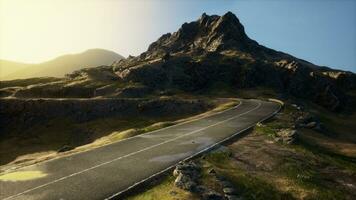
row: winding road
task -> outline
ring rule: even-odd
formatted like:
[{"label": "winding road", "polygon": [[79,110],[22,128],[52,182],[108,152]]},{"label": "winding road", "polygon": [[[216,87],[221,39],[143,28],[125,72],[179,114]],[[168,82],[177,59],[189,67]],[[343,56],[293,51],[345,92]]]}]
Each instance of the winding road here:
[{"label": "winding road", "polygon": [[22,172],[33,171],[45,174],[42,178],[23,181],[6,181],[0,180],[0,198],[5,200],[14,199],[30,200],[35,199],[58,200],[81,199],[110,199],[118,197],[126,191],[173,167],[179,162],[201,153],[231,138],[252,127],[257,123],[270,117],[279,111],[280,107],[278,103],[256,100],[240,100],[240,104],[230,109],[204,118],[186,122],[126,139],[109,145],[40,163],[19,169],[15,172]]}]

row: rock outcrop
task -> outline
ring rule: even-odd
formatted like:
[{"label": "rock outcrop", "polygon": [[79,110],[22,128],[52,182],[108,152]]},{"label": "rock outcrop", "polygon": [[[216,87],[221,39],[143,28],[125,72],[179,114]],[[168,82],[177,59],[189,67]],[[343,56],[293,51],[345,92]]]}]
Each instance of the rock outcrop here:
[{"label": "rock outcrop", "polygon": [[277,132],[275,136],[275,141],[284,143],[285,144],[291,144],[295,143],[296,140],[298,135],[298,131],[293,129],[282,129]]},{"label": "rock outcrop", "polygon": [[345,110],[356,107],[354,97],[356,86],[356,75],[353,73],[315,65],[309,62],[263,46],[248,37],[243,26],[233,13],[229,12],[221,16],[204,14],[196,21],[183,24],[177,32],[165,34],[149,46],[147,51],[138,56],[132,56],[115,62],[110,66],[101,66],[96,68],[82,69],[67,75],[65,79],[30,85],[15,85],[5,88],[1,87],[0,96],[4,97],[33,98],[82,98],[105,97],[128,97],[139,98],[169,90],[181,90],[194,93],[207,91],[215,85],[222,83],[229,89],[237,90],[243,88],[266,87],[274,90],[286,97],[306,99],[333,111]]},{"label": "rock outcrop", "polygon": [[148,50],[139,56],[122,60],[113,65],[115,73],[125,82],[138,82],[153,88],[177,88],[189,91],[204,90],[218,82],[223,82],[233,88],[241,88],[263,86],[269,87],[288,95],[309,100],[319,104],[331,110],[337,110],[342,109],[351,102],[347,91],[356,89],[356,77],[354,73],[335,70],[325,67],[321,67],[282,52],[276,51],[263,46],[248,37],[243,26],[233,13],[229,12],[222,16],[204,14],[196,21],[184,24],[177,32],[165,34],[149,46]]},{"label": "rock outcrop", "polygon": [[193,161],[189,161],[187,162],[181,162],[178,164],[173,172],[173,174],[176,178],[174,183],[176,187],[180,188],[187,191],[198,194],[203,200],[222,200],[224,199],[222,195],[217,192],[202,185],[201,185],[200,181],[201,175],[201,166],[196,163]]},{"label": "rock outcrop", "polygon": [[183,100],[170,98],[145,100],[139,99],[121,99],[109,98],[107,99],[99,98],[97,99],[64,99],[60,100],[56,99],[0,99],[0,124],[4,126],[0,127],[1,135],[11,131],[5,130],[8,128],[21,126],[24,129],[28,127],[43,123],[56,118],[69,118],[78,123],[84,122],[100,118],[114,117],[118,118],[143,117],[148,117],[181,116],[198,113],[207,110],[213,106],[203,100]]},{"label": "rock outcrop", "polygon": [[200,173],[201,169],[196,163],[192,162],[182,162],[178,164],[173,172],[173,174],[176,178],[174,183],[176,187],[192,192],[197,192],[197,190],[198,182],[197,182],[201,175]]}]

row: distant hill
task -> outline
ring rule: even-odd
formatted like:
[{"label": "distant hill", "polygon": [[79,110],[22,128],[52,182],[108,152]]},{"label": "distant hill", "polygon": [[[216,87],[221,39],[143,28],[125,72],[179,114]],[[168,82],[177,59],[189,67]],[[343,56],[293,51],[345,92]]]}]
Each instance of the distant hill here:
[{"label": "distant hill", "polygon": [[114,52],[102,49],[91,49],[82,53],[76,54],[70,54],[61,56],[49,61],[43,63],[35,64],[31,64],[21,63],[10,61],[4,60],[0,60],[0,80],[6,80],[27,78],[38,77],[62,77],[66,74],[83,68],[100,66],[101,65],[109,65],[116,61],[120,60],[124,57]]},{"label": "distant hill", "polygon": [[[111,65],[78,70],[68,75],[66,79],[60,81],[43,79],[0,82],[0,83],[9,87],[0,89],[0,96],[6,97],[35,98],[88,98],[101,96],[110,97],[139,97],[157,94],[172,94],[176,91],[181,91],[193,94],[207,94],[212,95],[219,94],[224,91],[236,93],[239,89],[264,88],[271,89],[279,94],[277,98],[292,98],[308,100],[333,111],[348,110],[348,108],[356,108],[353,95],[356,94],[356,74],[350,72],[333,69],[316,65],[288,54],[268,48],[249,38],[245,31],[244,27],[233,13],[229,12],[221,16],[204,14],[195,21],[183,24],[176,32],[164,34],[156,41],[151,44],[146,51],[137,56],[131,56],[116,62]],[[89,56],[86,61],[96,59],[96,56]],[[75,66],[84,66],[84,64],[75,64]],[[19,84],[23,87],[13,87]],[[32,70],[19,70],[23,72]],[[37,73],[36,76],[45,75]]]},{"label": "distant hill", "polygon": [[24,69],[31,65],[32,64],[29,64],[17,62],[5,60],[0,60],[0,79],[2,80],[7,76],[14,73]]}]

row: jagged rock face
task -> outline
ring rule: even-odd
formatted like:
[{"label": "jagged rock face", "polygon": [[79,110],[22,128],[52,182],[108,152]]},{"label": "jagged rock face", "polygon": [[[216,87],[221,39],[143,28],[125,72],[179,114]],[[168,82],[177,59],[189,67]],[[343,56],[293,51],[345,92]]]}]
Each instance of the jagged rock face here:
[{"label": "jagged rock face", "polygon": [[260,86],[270,87],[289,95],[300,98],[308,99],[332,110],[340,109],[349,101],[346,91],[356,89],[356,78],[355,74],[318,66],[284,53],[276,51],[260,45],[246,35],[243,26],[234,14],[229,12],[222,16],[204,14],[196,21],[184,24],[177,32],[165,34],[149,46],[148,50],[139,56],[123,60],[113,65],[115,73],[124,81],[138,82],[153,88],[177,88],[189,91],[203,90],[218,82],[222,82],[235,88],[244,88]]},{"label": "jagged rock face", "polygon": [[0,88],[0,96],[4,97],[9,96],[27,98],[34,98],[46,97],[50,98],[77,97],[83,98],[100,97],[142,97],[147,94],[174,89],[178,89],[191,92],[207,90],[215,84],[223,83],[232,89],[247,88],[260,86],[272,88],[287,96],[291,96],[310,100],[331,110],[343,109],[350,102],[349,91],[356,90],[356,75],[350,72],[346,72],[318,66],[301,59],[296,58],[288,54],[270,49],[259,44],[247,36],[243,26],[234,14],[229,12],[222,16],[204,14],[196,21],[184,24],[177,32],[165,34],[149,46],[148,50],[137,57],[131,56],[116,62],[111,66],[103,66],[95,68],[80,70],[68,75],[66,79],[22,87]]},{"label": "jagged rock face", "polygon": [[62,118],[70,118],[79,123],[101,118],[112,117],[120,118],[137,117],[147,117],[154,118],[170,116],[183,116],[189,113],[191,114],[195,114],[212,108],[213,105],[208,102],[200,100],[183,100],[170,98],[162,99],[154,99],[150,100],[144,99],[123,99],[113,98],[99,99],[64,99],[60,100],[56,99],[0,99],[0,124],[7,125],[0,127],[0,133],[7,133],[6,128],[13,127],[17,125],[22,126],[25,128],[46,122],[53,119]]},{"label": "jagged rock face", "polygon": [[147,52],[143,53],[143,56],[149,56],[153,57],[161,54],[165,52],[175,53],[182,52],[198,52],[202,50],[209,51],[218,51],[226,49],[232,49],[245,51],[253,46],[257,46],[257,43],[249,38],[245,33],[244,28],[235,15],[229,12],[220,17],[215,15],[209,16],[204,13],[198,21],[183,24],[181,28],[176,32],[172,34],[169,33],[164,35],[155,42],[150,45]]}]

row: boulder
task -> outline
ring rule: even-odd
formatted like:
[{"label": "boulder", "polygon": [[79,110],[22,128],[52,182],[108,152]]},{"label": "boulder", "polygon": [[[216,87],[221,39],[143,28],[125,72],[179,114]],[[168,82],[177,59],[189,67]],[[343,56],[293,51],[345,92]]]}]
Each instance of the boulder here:
[{"label": "boulder", "polygon": [[297,130],[293,129],[281,129],[281,130],[277,132],[275,137],[275,141],[284,143],[285,144],[291,144],[295,143],[295,142],[297,138],[298,134]]},{"label": "boulder", "polygon": [[176,167],[173,172],[173,174],[176,178],[174,183],[176,187],[192,192],[196,192],[198,191],[197,186],[198,186],[197,182],[200,176],[200,167],[196,164],[193,162],[180,162]]},{"label": "boulder", "polygon": [[209,190],[211,191],[205,192],[207,193],[202,194],[202,199],[205,200],[223,200],[224,198],[223,196],[215,191]]},{"label": "boulder", "polygon": [[231,187],[225,187],[227,188],[223,188],[223,192],[228,195],[233,195],[237,193],[235,189]]},{"label": "boulder", "polygon": [[179,174],[175,180],[174,185],[179,188],[187,191],[194,192],[196,191],[196,187],[197,185],[196,183],[190,176],[182,174]]},{"label": "boulder", "polygon": [[299,112],[297,117],[294,123],[296,128],[313,128],[317,126],[320,123],[318,118],[317,117],[310,114],[311,113],[303,112]]},{"label": "boulder", "polygon": [[314,121],[313,121],[311,122],[310,122],[304,125],[306,126],[303,127],[307,128],[311,128],[309,129],[314,128],[316,127],[318,123]]},{"label": "boulder", "polygon": [[210,174],[216,174],[216,171],[213,169],[211,169],[207,172]]},{"label": "boulder", "polygon": [[196,164],[193,162],[187,162],[189,163],[184,162],[180,162],[176,167],[174,171],[174,174],[183,174],[187,175],[191,177],[199,177],[200,175],[200,167]]}]

